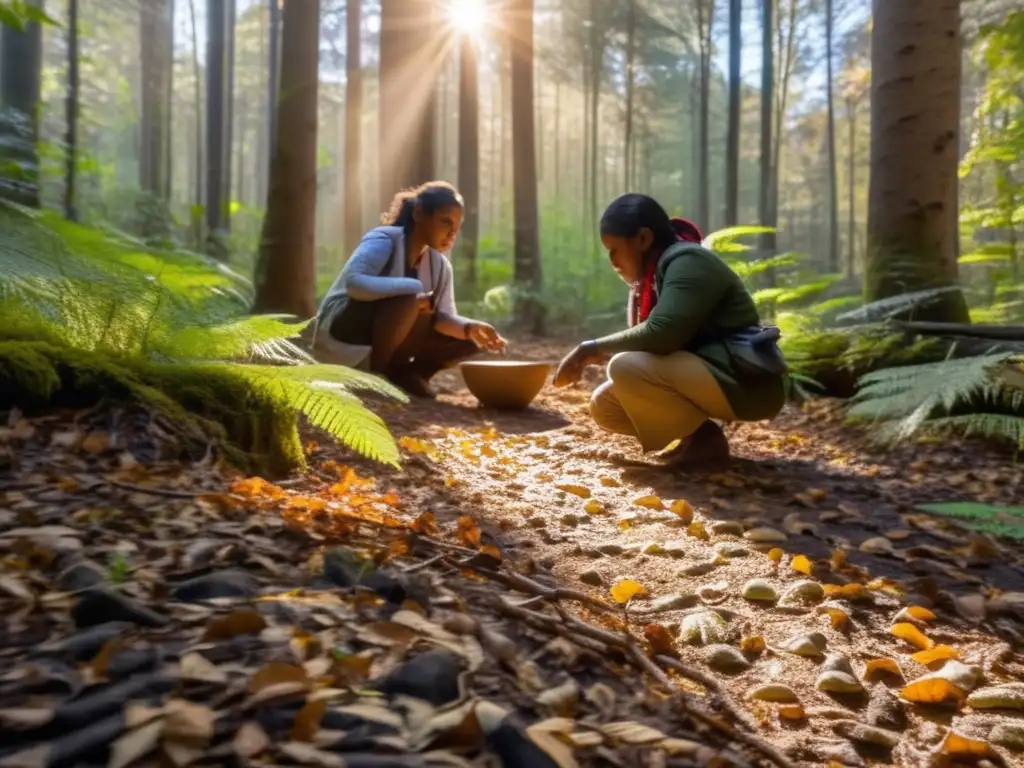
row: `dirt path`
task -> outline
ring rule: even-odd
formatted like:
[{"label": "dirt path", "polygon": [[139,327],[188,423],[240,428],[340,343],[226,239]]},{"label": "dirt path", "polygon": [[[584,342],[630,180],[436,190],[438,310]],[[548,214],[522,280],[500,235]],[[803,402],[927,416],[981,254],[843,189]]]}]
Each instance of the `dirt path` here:
[{"label": "dirt path", "polygon": [[[478,409],[456,374],[447,373],[439,401],[383,410],[406,454],[403,473],[385,472],[327,443],[309,445],[310,473],[278,484],[239,476],[208,461],[192,465],[157,461],[160,439],[146,415],[97,410],[12,420],[0,433],[0,612],[0,766],[262,765],[386,766],[817,766],[995,764],[1024,765],[1023,666],[1018,655],[1024,598],[1021,545],[970,532],[912,507],[920,502],[965,499],[1020,503],[1022,470],[975,445],[918,444],[889,455],[872,454],[838,423],[829,403],[788,411],[770,425],[741,425],[730,435],[738,460],[729,472],[674,474],[652,466],[623,466],[614,457],[633,455],[629,442],[597,432],[586,417],[587,389],[543,393],[532,410],[514,415]],[[555,360],[562,348],[531,344],[527,356]]]}]

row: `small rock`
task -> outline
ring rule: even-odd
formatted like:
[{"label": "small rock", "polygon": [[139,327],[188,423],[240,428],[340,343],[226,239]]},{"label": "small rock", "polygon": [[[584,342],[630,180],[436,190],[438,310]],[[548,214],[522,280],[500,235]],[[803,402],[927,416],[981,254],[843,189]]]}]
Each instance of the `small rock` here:
[{"label": "small rock", "polygon": [[456,635],[470,635],[475,634],[479,626],[478,622],[473,618],[465,613],[457,612],[453,612],[443,620],[442,627],[449,632]]},{"label": "small rock", "polygon": [[617,556],[622,554],[625,550],[623,546],[616,544],[605,544],[597,547],[597,550],[602,554],[608,556]]},{"label": "small rock", "polygon": [[222,547],[224,542],[220,540],[208,539],[200,539],[190,543],[185,549],[182,560],[182,565],[189,570],[195,570],[209,566],[213,561],[217,553]]},{"label": "small rock", "polygon": [[957,596],[954,599],[954,605],[957,612],[961,617],[973,624],[979,624],[985,619],[986,613],[986,601],[985,596],[979,593]]},{"label": "small rock", "polygon": [[878,746],[890,749],[896,746],[900,739],[900,734],[875,727],[862,724],[852,720],[844,720],[833,723],[833,728],[836,733],[851,741]]},{"label": "small rock", "polygon": [[758,527],[747,531],[743,536],[748,540],[757,544],[775,544],[785,542],[788,538],[786,534],[776,529],[768,527]]},{"label": "small rock", "polygon": [[800,635],[792,637],[781,646],[783,651],[808,658],[823,658],[827,640],[821,633],[816,632],[808,634]]},{"label": "small rock", "polygon": [[745,599],[758,602],[775,602],[779,598],[778,594],[772,585],[768,582],[762,579],[752,579],[745,584],[742,594]]},{"label": "small rock", "polygon": [[544,569],[550,570],[557,564],[557,560],[554,556],[548,555],[540,558],[539,563]]},{"label": "small rock", "polygon": [[720,581],[715,583],[702,586],[698,591],[698,595],[703,602],[707,604],[717,604],[722,602],[728,597],[729,581]]},{"label": "small rock", "polygon": [[892,542],[883,536],[868,539],[861,543],[858,548],[861,552],[868,554],[886,555],[893,554],[894,550]]},{"label": "small rock", "polygon": [[895,694],[882,684],[877,684],[871,694],[871,698],[865,713],[865,719],[871,725],[894,731],[903,731],[907,725],[906,713],[900,700]]},{"label": "small rock", "polygon": [[730,558],[736,558],[745,557],[750,554],[750,550],[743,546],[731,541],[722,541],[715,544],[714,548],[717,554],[723,557]]},{"label": "small rock", "polygon": [[115,621],[107,623],[98,624],[76,633],[53,644],[45,646],[42,651],[68,655],[79,661],[87,661],[95,657],[108,641],[131,630],[134,624],[123,621]]},{"label": "small rock", "polygon": [[1024,709],[1024,683],[1016,683],[1012,682],[1000,685],[984,687],[974,691],[967,697],[967,704],[976,709],[1006,709],[1019,710]]},{"label": "small rock", "polygon": [[604,578],[598,570],[594,569],[589,569],[579,574],[579,580],[585,584],[596,587],[601,587],[606,583]]},{"label": "small rock", "polygon": [[377,689],[387,696],[405,695],[424,700],[437,707],[457,700],[461,694],[459,680],[462,670],[462,658],[448,649],[436,649],[421,654],[400,666],[378,684]]},{"label": "small rock", "polygon": [[693,564],[684,568],[679,571],[679,575],[686,577],[692,577],[705,575],[711,572],[717,568],[719,563],[713,560]]},{"label": "small rock", "polygon": [[755,700],[783,703],[794,703],[798,701],[796,693],[789,687],[785,685],[777,683],[772,683],[755,687],[749,693],[750,699]]},{"label": "small rock", "polygon": [[682,609],[690,607],[696,603],[698,599],[695,595],[682,593],[672,593],[656,599],[650,604],[649,613],[658,613]]},{"label": "small rock", "polygon": [[854,676],[854,672],[849,657],[841,653],[829,653],[826,657],[821,667],[822,671],[835,671]]},{"label": "small rock", "polygon": [[1005,722],[996,725],[990,733],[989,740],[998,745],[1016,752],[1024,751],[1024,724],[1009,722]]},{"label": "small rock", "polygon": [[683,617],[681,628],[681,635],[684,642],[699,645],[710,645],[720,643],[724,640],[727,626],[726,622],[717,612],[710,610],[701,610]]},{"label": "small rock", "polygon": [[166,617],[138,604],[127,596],[117,591],[104,588],[88,590],[76,603],[71,612],[72,619],[78,628],[92,627],[110,622],[124,622],[147,627],[163,627],[170,621]]},{"label": "small rock", "polygon": [[714,644],[706,648],[705,655],[706,664],[714,668],[728,672],[740,671],[750,667],[750,663],[742,653],[737,649],[725,644]]},{"label": "small rock", "polygon": [[710,525],[710,532],[715,535],[729,535],[742,536],[744,532],[743,525],[737,521],[724,520],[715,522]]},{"label": "small rock", "polygon": [[786,589],[779,600],[779,604],[783,607],[796,606],[804,604],[821,602],[824,598],[824,590],[821,584],[815,581],[804,579],[794,583]]},{"label": "small rock", "polygon": [[259,583],[250,573],[236,569],[226,569],[187,580],[173,588],[171,595],[173,599],[183,602],[200,602],[219,598],[242,597],[251,597],[259,592]]},{"label": "small rock", "polygon": [[57,581],[60,588],[68,592],[77,592],[101,585],[107,581],[107,570],[90,560],[81,560],[72,564],[59,575]]},{"label": "small rock", "polygon": [[373,561],[356,551],[341,547],[337,547],[325,552],[323,560],[323,572],[326,579],[338,587],[347,588],[362,586],[374,591],[381,597],[393,604],[401,604],[408,598],[414,599],[424,605],[429,604],[429,597],[420,594],[420,590],[413,580],[404,575],[393,575],[379,569]]},{"label": "small rock", "polygon": [[860,756],[852,743],[848,741],[830,741],[818,740],[814,747],[814,753],[824,762],[836,763],[846,768],[864,768],[866,761]]},{"label": "small rock", "polygon": [[838,671],[824,671],[816,678],[816,687],[823,692],[848,694],[851,693],[860,693],[864,691],[863,687],[855,677],[849,674]]},{"label": "small rock", "polygon": [[580,520],[578,516],[572,513],[567,513],[560,518],[560,523],[565,526],[574,528],[578,526]]}]

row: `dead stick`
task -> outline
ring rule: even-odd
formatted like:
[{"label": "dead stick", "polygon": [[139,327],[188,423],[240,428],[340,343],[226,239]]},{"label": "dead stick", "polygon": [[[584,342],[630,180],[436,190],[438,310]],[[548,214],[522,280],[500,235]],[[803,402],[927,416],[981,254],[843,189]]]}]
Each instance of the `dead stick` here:
[{"label": "dead stick", "polygon": [[188,491],[173,489],[142,486],[123,482],[107,478],[105,482],[116,487],[126,490],[142,493],[169,497],[173,498],[192,499],[214,494],[219,494],[220,492],[212,490],[198,491]]},{"label": "dead stick", "polygon": [[460,563],[460,567],[467,567],[484,576],[521,592],[551,600],[571,600],[576,601],[603,612],[615,612],[614,608],[608,604],[579,591],[560,587],[547,587],[520,574],[477,567],[470,564]]}]

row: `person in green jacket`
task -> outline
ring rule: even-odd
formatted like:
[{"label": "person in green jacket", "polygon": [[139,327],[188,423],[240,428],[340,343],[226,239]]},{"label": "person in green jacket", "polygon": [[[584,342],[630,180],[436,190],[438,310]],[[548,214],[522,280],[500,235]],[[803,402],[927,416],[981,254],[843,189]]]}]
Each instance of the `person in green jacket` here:
[{"label": "person in green jacket", "polygon": [[773,418],[784,406],[786,367],[776,343],[777,329],[762,327],[755,303],[738,275],[712,252],[701,245],[702,233],[692,222],[670,218],[662,206],[650,196],[632,193],[619,197],[609,205],[600,222],[600,234],[613,268],[630,287],[628,329],[580,344],[560,362],[554,381],[555,386],[578,384],[587,365],[607,363],[607,380],[593,392],[589,409],[596,423],[607,431],[636,437],[645,452],[660,451],[673,463],[690,464],[728,460],[728,442],[717,421],[755,421]]}]

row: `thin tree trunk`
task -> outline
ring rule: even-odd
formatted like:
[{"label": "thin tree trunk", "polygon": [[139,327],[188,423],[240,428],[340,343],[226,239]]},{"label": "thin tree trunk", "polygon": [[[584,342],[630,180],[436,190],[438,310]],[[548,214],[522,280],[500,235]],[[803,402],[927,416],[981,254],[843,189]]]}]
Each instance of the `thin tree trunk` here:
[{"label": "thin tree trunk", "polygon": [[590,141],[589,170],[588,219],[595,222],[598,215],[598,191],[599,185],[598,170],[599,110],[604,59],[605,37],[601,9],[597,0],[590,0],[590,42],[589,121]]},{"label": "thin tree trunk", "polygon": [[848,150],[849,154],[848,165],[848,193],[849,199],[848,222],[848,258],[846,266],[846,274],[847,278],[853,278],[855,273],[856,253],[856,103],[851,100],[847,102],[848,118]]},{"label": "thin tree trunk", "polygon": [[66,159],[64,201],[65,218],[76,222],[79,216],[76,207],[78,136],[79,96],[80,79],[79,62],[79,15],[78,0],[68,0],[67,52],[68,62],[68,75],[65,110],[66,118]]},{"label": "thin tree trunk", "polygon": [[[774,17],[773,8],[775,0],[762,0],[762,69],[760,103],[760,176],[759,199],[759,219],[762,226],[774,227],[775,223],[771,202],[774,170],[772,162],[773,131],[774,57],[773,47]],[[768,233],[761,238],[761,248],[763,256],[770,256],[775,250],[775,233]]]},{"label": "thin tree trunk", "polygon": [[206,144],[207,152],[206,175],[206,215],[208,250],[219,258],[226,258],[227,254],[224,245],[226,201],[224,197],[225,181],[225,128],[226,112],[227,12],[228,0],[208,0],[207,6],[206,115]]},{"label": "thin tree trunk", "polygon": [[345,201],[344,226],[346,249],[349,253],[353,251],[362,235],[363,222],[362,179],[361,171],[363,86],[362,69],[361,34],[362,5],[361,0],[347,0],[346,11],[346,64],[344,172],[345,184],[344,197]]},{"label": "thin tree trunk", "polygon": [[145,195],[140,201],[140,215],[142,231],[146,235],[165,234],[168,219],[166,194],[171,167],[167,164],[170,135],[169,95],[172,89],[169,66],[173,48],[172,4],[166,0],[154,0],[140,6],[141,112],[141,147],[139,169],[139,184]]},{"label": "thin tree trunk", "polygon": [[284,4],[281,61],[281,72],[277,148],[272,164],[266,214],[263,223],[255,279],[256,291],[253,313],[287,313],[303,318],[311,317],[316,311],[316,265],[315,232],[316,227],[319,29],[319,0],[288,1]]},{"label": "thin tree trunk", "polygon": [[714,6],[714,0],[696,0],[700,56],[700,93],[698,176],[698,218],[701,227],[710,227],[710,137],[709,133],[710,109],[711,53]]},{"label": "thin tree trunk", "polygon": [[517,289],[515,313],[518,325],[535,334],[543,333],[544,326],[543,304],[539,295],[542,283],[540,253],[534,124],[533,20],[534,6],[533,0],[510,0],[509,18],[512,79],[513,123],[512,137],[515,162],[513,167],[514,203],[514,279]]},{"label": "thin tree trunk", "polygon": [[223,190],[222,194],[224,202],[223,227],[226,233],[230,231],[231,221],[231,203],[235,199],[232,190],[232,181],[234,118],[234,101],[236,24],[237,18],[236,0],[226,0],[225,33],[225,57],[224,61],[225,71],[224,117],[223,124],[224,133],[223,142]]},{"label": "thin tree trunk", "polygon": [[730,0],[729,21],[729,64],[728,87],[728,129],[726,159],[726,190],[725,223],[727,227],[738,225],[740,131],[741,119],[741,98],[742,0]]},{"label": "thin tree trunk", "polygon": [[463,34],[460,39],[458,106],[458,185],[465,202],[465,213],[461,235],[461,265],[465,271],[464,284],[469,297],[475,301],[477,286],[476,266],[479,231],[480,200],[479,167],[479,69],[475,44],[469,35]]},{"label": "thin tree trunk", "polygon": [[190,217],[193,233],[193,242],[198,246],[202,241],[202,234],[203,218],[200,212],[204,203],[203,186],[204,155],[203,146],[203,108],[201,72],[198,51],[198,32],[195,8],[195,0],[189,0],[189,5],[192,34],[192,45],[194,80],[195,118],[195,154],[194,199]]},{"label": "thin tree trunk", "polygon": [[626,60],[626,94],[625,117],[623,149],[624,161],[624,190],[628,191],[633,185],[633,178],[634,170],[632,160],[634,93],[634,74],[636,47],[636,31],[637,21],[636,4],[637,0],[627,0]]},{"label": "thin tree trunk", "polygon": [[838,184],[837,171],[833,60],[834,14],[834,0],[825,0],[826,20],[827,102],[828,181],[829,193],[829,232],[828,255],[829,269],[833,272],[840,272]]},{"label": "thin tree trunk", "polygon": [[276,151],[277,121],[277,108],[279,96],[281,24],[281,10],[278,4],[279,0],[268,0],[269,4],[268,34],[269,40],[268,50],[267,111],[268,150],[260,171],[262,181],[261,186],[261,194],[265,197],[268,191],[269,179],[269,169]]},{"label": "thin tree trunk", "polygon": [[561,134],[562,130],[561,115],[561,81],[559,78],[556,82],[554,116],[554,131],[553,133],[554,151],[553,163],[554,167],[554,186],[555,198],[561,205],[562,178],[561,157]]},{"label": "thin tree trunk", "polygon": [[[871,50],[871,135],[868,229],[868,255],[865,273],[866,296],[872,301],[909,292],[957,285],[957,262],[956,222],[959,150],[961,63],[959,0],[933,0],[927,4],[895,3],[888,0],[873,0],[874,29]],[[915,311],[914,320],[969,322],[965,297],[958,289]]]}]

